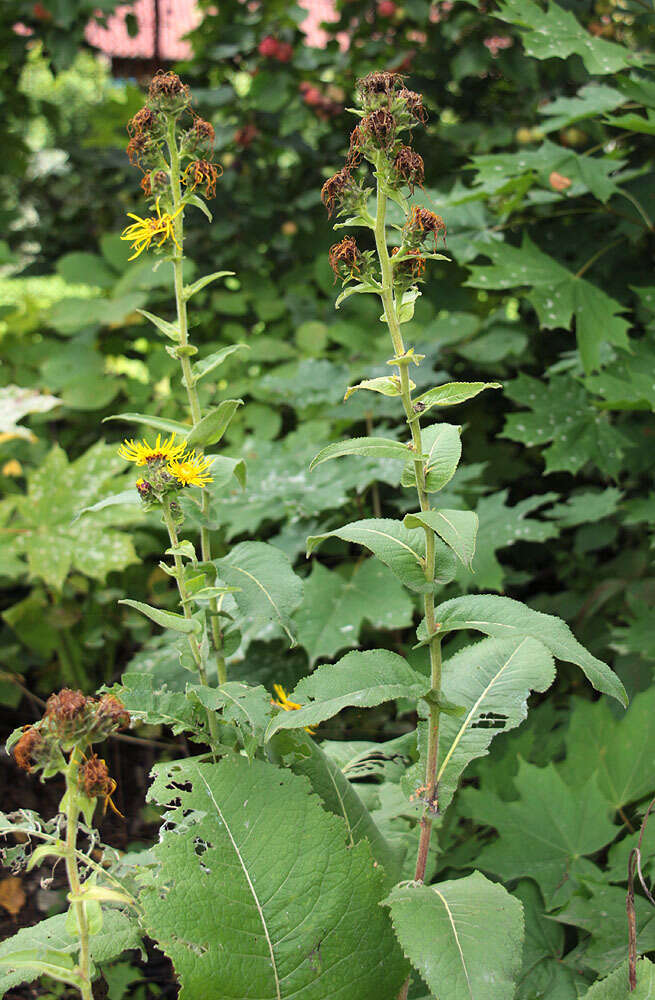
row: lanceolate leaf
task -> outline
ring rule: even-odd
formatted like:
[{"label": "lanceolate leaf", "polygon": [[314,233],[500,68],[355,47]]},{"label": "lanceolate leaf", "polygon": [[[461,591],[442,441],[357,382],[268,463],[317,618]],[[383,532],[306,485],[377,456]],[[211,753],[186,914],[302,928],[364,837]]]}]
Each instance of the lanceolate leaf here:
[{"label": "lanceolate leaf", "polygon": [[320,667],[312,674],[300,681],[290,697],[292,701],[305,706],[297,710],[281,712],[270,723],[266,732],[266,739],[270,739],[278,730],[314,726],[334,716],[347,706],[371,707],[392,699],[406,697],[417,699],[427,692],[430,683],[427,678],[413,670],[401,656],[388,650],[373,650],[364,652],[354,651],[347,654],[335,665],[327,664]]},{"label": "lanceolate leaf", "polygon": [[250,350],[249,345],[240,343],[227,346],[211,354],[205,358],[196,362],[192,366],[192,374],[196,382],[200,381],[203,378],[218,367],[225,359],[238,350]]},{"label": "lanceolate leaf", "polygon": [[477,871],[464,878],[429,886],[416,883],[401,884],[395,887],[385,902],[390,908],[395,932],[406,954],[439,1000],[509,1000],[514,994],[516,980],[520,970],[524,923],[521,903],[498,884],[490,881]]},{"label": "lanceolate leaf", "polygon": [[[308,555],[327,538],[334,537],[366,546],[384,563],[389,566],[402,582],[413,591],[421,593],[429,592],[434,588],[425,579],[423,563],[425,556],[425,535],[422,529],[408,529],[393,519],[364,519],[323,534],[309,537],[306,542]],[[455,560],[449,550],[444,546],[437,549],[436,582],[449,582],[454,574]]]},{"label": "lanceolate leaf", "polygon": [[279,548],[262,542],[246,541],[235,546],[227,556],[214,560],[220,578],[229,585],[241,589],[233,595],[238,607],[249,626],[274,622],[283,628],[290,640],[294,641],[291,616],[302,600],[302,581],[292,570],[288,557]]},{"label": "lanceolate leaf", "polygon": [[178,328],[173,324],[143,309],[135,310],[142,315],[157,327],[164,335],[177,342],[180,340],[180,333]]},{"label": "lanceolate leaf", "polygon": [[502,388],[501,383],[475,382],[455,382],[444,384],[429,390],[418,397],[413,401],[422,405],[422,413],[426,412],[434,406],[445,407],[459,404],[473,398],[486,389]]},{"label": "lanceolate leaf", "polygon": [[[191,285],[184,288],[183,296],[185,300],[189,300],[192,296],[212,282],[226,276],[233,276],[235,272],[229,271],[219,271],[203,276]],[[237,349],[237,347],[243,345],[237,345],[231,349]]]},{"label": "lanceolate leaf", "polygon": [[467,511],[439,510],[406,515],[403,524],[409,529],[425,526],[434,530],[470,570],[475,552],[476,538],[478,527],[478,519],[475,513]]},{"label": "lanceolate leaf", "polygon": [[114,415],[104,418],[103,422],[118,420],[154,428],[169,434],[174,433],[184,437],[188,434],[191,429],[190,426],[168,419],[146,414],[128,412]]},{"label": "lanceolate leaf", "polygon": [[[355,392],[360,389],[364,389],[380,393],[386,396],[397,396],[401,395],[400,380],[398,376],[384,376],[371,379],[365,380],[353,386],[349,386],[343,399],[346,400]],[[410,384],[411,388],[415,388],[415,384],[410,379]]]},{"label": "lanceolate leaf", "polygon": [[243,405],[243,399],[230,399],[221,401],[218,407],[208,412],[188,433],[186,442],[189,447],[206,447],[219,442],[232,419],[239,406]]},{"label": "lanceolate leaf", "polygon": [[405,461],[410,453],[407,445],[401,442],[390,439],[370,437],[363,437],[333,443],[321,450],[313,460],[310,466],[310,471],[323,462],[331,459],[349,455],[360,455],[369,457],[388,458],[398,458]]},{"label": "lanceolate leaf", "polygon": [[159,766],[150,799],[170,806],[160,842],[153,850],[160,866],[153,884],[141,893],[146,931],[172,960],[181,985],[180,1000],[238,998],[242,1000],[351,1000],[355,988],[358,1000],[378,1000],[395,996],[407,971],[397,948],[386,916],[379,904],[383,891],[383,873],[374,869],[369,846],[363,841],[350,848],[345,824],[325,811],[306,780],[261,761],[249,762],[235,755],[217,764],[185,760]]},{"label": "lanceolate leaf", "polygon": [[193,633],[199,633],[202,628],[200,621],[192,618],[189,619],[179,614],[165,611],[161,609],[150,606],[142,602],[129,599],[119,600],[119,603],[128,606],[138,611],[162,627],[186,634]]},{"label": "lanceolate leaf", "polygon": [[[29,983],[42,973],[38,966],[22,965],[13,969],[10,958],[12,954],[32,950],[42,960],[47,951],[63,952],[75,958],[79,947],[78,941],[66,932],[66,914],[60,914],[43,920],[34,926],[21,929],[16,934],[0,943],[0,994],[22,983]],[[140,947],[140,936],[136,922],[117,909],[105,909],[102,931],[90,937],[91,957],[96,964],[112,960],[126,950]]]},{"label": "lanceolate leaf", "polygon": [[442,694],[448,701],[464,707],[466,713],[458,718],[443,713],[440,723],[439,748],[437,779],[440,812],[445,811],[451,801],[463,771],[473,759],[486,754],[494,737],[520,725],[527,718],[527,699],[532,691],[544,692],[555,679],[555,666],[552,655],[542,643],[530,638],[504,640],[487,639],[461,650],[443,664]]},{"label": "lanceolate leaf", "polygon": [[[456,471],[461,455],[461,427],[442,423],[431,425],[423,430],[422,439],[424,454],[424,463],[426,486],[427,492],[436,492],[443,488],[450,480]],[[415,486],[415,474],[413,462],[408,462],[403,473],[401,481],[403,486]]]},{"label": "lanceolate leaf", "polygon": [[[501,638],[517,638],[521,636],[531,636],[544,644],[557,658],[578,665],[596,689],[614,697],[625,706],[627,702],[627,695],[621,682],[608,665],[595,657],[576,640],[568,626],[560,618],[535,611],[520,603],[509,598],[495,595],[467,595],[447,601],[436,608],[435,613],[439,634],[461,629],[471,629]],[[428,638],[424,620],[419,627],[417,634],[421,641]]]}]

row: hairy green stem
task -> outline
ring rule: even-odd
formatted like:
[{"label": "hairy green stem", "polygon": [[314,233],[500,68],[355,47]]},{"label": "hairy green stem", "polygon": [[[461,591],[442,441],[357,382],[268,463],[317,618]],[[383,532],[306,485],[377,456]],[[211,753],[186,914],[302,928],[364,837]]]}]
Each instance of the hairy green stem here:
[{"label": "hairy green stem", "polygon": [[[424,569],[426,581],[430,584],[430,591],[423,596],[427,630],[430,637],[429,647],[431,667],[431,697],[429,711],[428,742],[425,779],[422,795],[424,805],[420,825],[421,829],[415,874],[416,881],[424,881],[432,827],[432,818],[437,809],[436,774],[437,770],[440,712],[438,702],[441,686],[441,651],[440,638],[435,636],[434,595],[435,560],[435,532],[424,526],[426,546]],[[376,246],[381,269],[382,285],[380,294],[396,357],[400,381],[401,398],[407,422],[411,431],[417,492],[421,511],[428,511],[430,507],[425,481],[421,427],[419,414],[414,410],[407,363],[403,363],[405,348],[394,300],[393,271],[386,241],[386,217],[387,197],[377,177],[377,205],[375,231]]]},{"label": "hairy green stem", "polygon": [[[175,123],[171,122],[169,129],[168,142],[171,170],[171,186],[174,216],[179,210],[174,222],[175,236],[178,245],[175,249],[173,260],[175,292],[180,342],[180,347],[184,348],[188,347],[188,325],[186,301],[184,296],[183,275],[183,257],[184,235],[182,200],[179,151],[175,134]],[[219,685],[227,681],[227,669],[223,649],[223,642],[218,613],[218,605],[215,597],[209,600],[210,610],[212,644],[216,660]],[[179,358],[183,376],[182,380],[186,389],[193,425],[200,421],[202,414],[200,403],[188,354],[182,353]],[[203,524],[200,530],[201,552],[203,561],[210,562],[212,557],[209,529]],[[201,509],[202,514],[205,519],[209,511],[209,496],[203,488],[202,492]]]},{"label": "hairy green stem", "polygon": [[[75,898],[80,896],[81,885],[77,860],[77,835],[80,810],[77,779],[79,765],[73,752],[65,774],[66,780],[66,823],[65,864],[71,895]],[[89,933],[85,904],[79,899],[71,903],[76,920],[79,940],[79,956],[78,967],[82,982],[79,988],[83,1000],[93,1000],[90,971]]]}]

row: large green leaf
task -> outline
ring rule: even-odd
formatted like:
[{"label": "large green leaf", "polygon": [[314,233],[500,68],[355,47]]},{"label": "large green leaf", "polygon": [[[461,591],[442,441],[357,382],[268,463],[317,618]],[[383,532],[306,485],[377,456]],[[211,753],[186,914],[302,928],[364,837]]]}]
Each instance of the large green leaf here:
[{"label": "large green leaf", "polygon": [[446,510],[432,510],[405,515],[403,523],[409,529],[425,526],[437,533],[455,553],[465,566],[471,569],[471,563],[475,552],[478,518],[476,514],[468,511]]},{"label": "large green leaf", "polygon": [[502,388],[501,384],[496,382],[450,382],[433,388],[415,398],[414,402],[421,405],[421,413],[425,413],[434,406],[442,407],[456,405],[472,399],[486,389],[491,388]]},{"label": "large green leaf", "polygon": [[525,924],[525,935],[522,959],[522,968],[516,995],[517,1000],[535,1000],[540,997],[549,1000],[577,1000],[579,993],[576,987],[576,974],[562,962],[565,948],[565,930],[545,914],[543,901],[539,890],[533,881],[526,879],[521,881],[512,893],[523,905]]},{"label": "large green leaf", "polygon": [[472,287],[488,289],[506,289],[528,286],[532,289],[527,297],[537,311],[541,327],[548,329],[560,327],[569,328],[574,316],[577,341],[585,371],[589,372],[600,365],[601,345],[605,342],[628,348],[627,332],[631,324],[619,315],[624,307],[600,288],[571,272],[537,247],[528,237],[524,235],[521,247],[514,247],[508,244],[487,244],[480,250],[493,261],[491,267],[473,267],[467,283]]},{"label": "large green leaf", "polygon": [[572,13],[551,1],[545,11],[533,0],[504,0],[499,9],[494,12],[494,16],[525,29],[523,43],[527,54],[538,59],[558,58],[563,59],[573,54],[580,55],[588,72],[593,75],[611,74],[628,66],[639,64],[639,56],[626,47],[591,35],[588,29],[580,24]]},{"label": "large green leaf", "polygon": [[149,799],[169,807],[160,841],[152,850],[160,865],[154,882],[140,893],[146,930],[173,962],[181,987],[180,1000],[192,998],[255,1000],[351,1000],[355,988],[358,1000],[375,1000],[396,994],[407,972],[380,904],[383,888],[383,874],[374,870],[370,849],[364,841],[349,847],[345,823],[325,812],[306,780],[266,763],[233,756],[215,765],[190,759],[158,766]]},{"label": "large green leaf", "polygon": [[651,1000],[655,993],[655,965],[648,958],[640,958],[636,964],[637,985],[634,991],[630,991],[629,986],[627,961],[604,979],[593,985],[584,995],[584,1000]]},{"label": "large green leaf", "polygon": [[344,774],[338,763],[324,752],[321,746],[304,731],[282,732],[275,735],[271,742],[273,748],[293,771],[308,778],[314,790],[329,811],[342,818],[346,825],[348,840],[351,846],[364,839],[368,841],[375,860],[383,867],[385,874],[385,883],[389,889],[400,877],[404,851],[396,846],[392,846],[380,831],[353,785]]},{"label": "large green leaf", "polygon": [[524,925],[521,904],[500,885],[492,883],[477,871],[464,878],[429,886],[416,883],[401,884],[395,887],[385,902],[390,908],[394,929],[405,953],[439,1000],[508,1000],[513,995],[520,964]]},{"label": "large green leaf", "polygon": [[[437,492],[443,488],[454,475],[461,456],[461,427],[440,422],[425,428],[422,433],[422,444],[425,457],[424,462],[425,486],[428,493]],[[401,481],[403,487],[415,486],[416,479],[413,461],[409,461],[405,467]]]},{"label": "large green leaf", "polygon": [[485,755],[494,737],[520,725],[527,716],[527,700],[531,691],[544,692],[555,679],[555,666],[551,654],[542,643],[530,638],[516,639],[487,639],[461,650],[443,664],[442,694],[447,701],[466,709],[460,717],[443,713],[440,724],[437,780],[440,812],[445,811],[451,801],[463,771],[473,759]]},{"label": "large green leaf", "polygon": [[236,545],[227,556],[214,560],[220,579],[229,585],[240,588],[233,596],[239,610],[250,626],[274,622],[286,632],[290,640],[294,640],[291,616],[301,602],[303,592],[302,581],[294,572],[287,556],[275,546],[261,542],[247,541]]},{"label": "large green leaf", "polygon": [[[0,992],[4,993],[22,983],[29,983],[42,973],[38,967],[23,966],[14,969],[4,963],[13,953],[24,952],[33,949],[42,956],[48,949],[76,956],[79,947],[78,941],[66,932],[66,913],[47,918],[34,926],[23,928],[0,944],[0,959],[4,960],[0,968]],[[91,957],[96,965],[117,958],[124,950],[140,948],[140,935],[136,922],[121,911],[114,909],[105,909],[102,931],[90,937]]]},{"label": "large green leaf", "polygon": [[[307,537],[307,555],[311,554],[326,538],[335,537],[367,547],[381,562],[385,563],[406,586],[417,593],[427,593],[433,589],[433,585],[427,582],[422,563],[425,557],[425,535],[422,529],[407,529],[400,522],[390,519],[370,518],[348,524],[338,529],[318,535]],[[453,578],[455,567],[455,558],[445,545],[437,546],[435,582],[448,582]]]},{"label": "large green leaf", "polygon": [[351,455],[358,455],[370,457],[397,458],[404,461],[410,453],[407,445],[395,440],[375,437],[361,437],[332,443],[318,453],[310,465],[311,470],[325,461],[336,458]]},{"label": "large green leaf", "polygon": [[570,784],[582,787],[593,773],[597,773],[599,787],[616,811],[652,793],[655,786],[655,779],[652,772],[653,748],[655,744],[655,687],[635,696],[624,717],[618,720],[613,715],[607,703],[575,699],[566,740],[567,754],[563,767],[563,773]]},{"label": "large green leaf", "polygon": [[[447,601],[437,607],[435,614],[440,634],[462,629],[470,629],[501,638],[516,638],[520,636],[531,636],[544,644],[557,658],[578,665],[596,689],[614,697],[625,706],[628,700],[623,685],[607,664],[595,657],[576,640],[568,626],[558,617],[537,612],[510,598],[494,595],[467,595]],[[428,638],[424,620],[420,625],[417,633],[420,640]]]},{"label": "large green leaf", "polygon": [[539,885],[549,908],[565,903],[571,896],[580,878],[588,877],[598,870],[585,858],[609,844],[620,830],[609,821],[609,806],[594,777],[581,788],[574,788],[566,784],[553,764],[542,769],[520,760],[518,776],[513,780],[520,798],[508,802],[491,793],[468,788],[461,791],[458,800],[458,808],[465,814],[475,818],[475,822],[495,827],[500,837],[477,854],[476,864],[482,869],[501,877],[505,881],[525,877],[533,878]]},{"label": "large green leaf", "polygon": [[291,700],[306,707],[294,711],[280,712],[269,725],[266,734],[267,740],[278,730],[314,726],[334,716],[347,706],[370,707],[393,699],[406,697],[417,699],[425,693],[429,686],[429,681],[425,676],[414,671],[401,656],[388,650],[371,650],[366,652],[352,651],[334,665],[328,664],[322,666],[299,682],[291,696]]},{"label": "large green leaf", "polygon": [[199,447],[203,448],[217,443],[221,440],[238,407],[243,405],[243,399],[228,399],[221,402],[218,407],[209,411],[187,434],[186,442],[189,447]]},{"label": "large green leaf", "polygon": [[375,559],[365,559],[357,565],[350,576],[328,569],[315,560],[309,577],[305,579],[303,603],[294,615],[298,641],[306,650],[312,665],[320,658],[331,658],[341,649],[358,645],[360,631],[365,620],[378,628],[389,630],[410,627],[413,615],[413,602],[398,580],[388,568]]}]

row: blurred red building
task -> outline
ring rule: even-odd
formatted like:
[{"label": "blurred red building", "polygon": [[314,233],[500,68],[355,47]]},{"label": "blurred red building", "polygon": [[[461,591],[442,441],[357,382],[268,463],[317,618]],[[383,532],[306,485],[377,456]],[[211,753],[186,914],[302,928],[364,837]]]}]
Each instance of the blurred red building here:
[{"label": "blurred red building", "polygon": [[[184,37],[199,24],[202,15],[195,0],[135,0],[118,8],[115,14],[109,17],[106,28],[95,22],[90,23],[86,32],[87,42],[111,58],[114,72],[120,75],[138,75],[142,71],[150,71],[155,67],[187,58],[191,55],[191,47]],[[301,26],[310,46],[321,47],[326,44],[327,36],[320,26],[322,21],[329,22],[336,18],[333,0],[297,0],[308,13]],[[136,33],[131,35],[127,25],[136,26]]]}]

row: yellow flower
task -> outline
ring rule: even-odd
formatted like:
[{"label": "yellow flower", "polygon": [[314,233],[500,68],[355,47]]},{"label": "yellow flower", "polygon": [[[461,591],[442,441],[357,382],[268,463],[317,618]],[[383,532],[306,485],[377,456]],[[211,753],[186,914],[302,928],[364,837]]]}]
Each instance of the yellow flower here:
[{"label": "yellow flower", "polygon": [[201,455],[196,455],[195,450],[168,462],[168,472],[177,479],[182,486],[194,486],[203,487],[214,480],[207,473],[213,461]]},{"label": "yellow flower", "polygon": [[20,477],[23,473],[22,466],[18,460],[14,459],[10,459],[3,465],[2,470],[3,475],[10,477]]},{"label": "yellow flower", "polygon": [[177,241],[174,231],[174,220],[182,210],[182,206],[172,215],[168,213],[160,214],[159,197],[156,202],[157,217],[143,218],[128,212],[128,217],[134,219],[134,223],[126,227],[121,234],[121,240],[132,242],[131,248],[134,252],[128,260],[133,260],[145,250],[149,248],[152,241],[161,235],[161,237],[156,246],[161,247],[168,239],[172,239],[176,246],[181,252],[181,247]]},{"label": "yellow flower", "polygon": [[[273,685],[276,698],[271,699],[271,704],[281,708],[285,711],[294,711],[302,708],[301,705],[290,700],[284,687],[278,683]],[[304,727],[307,733],[314,734],[316,727]]]},{"label": "yellow flower", "polygon": [[169,438],[162,440],[159,433],[154,444],[150,445],[145,439],[141,441],[125,440],[118,450],[119,456],[127,461],[133,462],[138,466],[143,466],[151,461],[158,460],[170,462],[180,457],[185,449],[184,443],[175,445],[175,432]]}]

